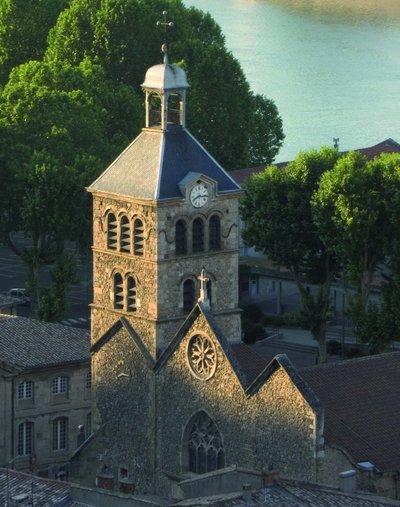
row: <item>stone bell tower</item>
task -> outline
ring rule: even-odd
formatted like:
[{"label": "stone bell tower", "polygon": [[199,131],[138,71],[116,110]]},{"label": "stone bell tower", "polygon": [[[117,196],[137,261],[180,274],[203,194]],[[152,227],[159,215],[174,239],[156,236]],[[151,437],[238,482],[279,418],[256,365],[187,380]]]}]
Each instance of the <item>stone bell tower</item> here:
[{"label": "stone bell tower", "polygon": [[164,63],[153,66],[147,72],[142,86],[146,96],[146,125],[140,134],[87,190],[93,194],[94,224],[93,256],[94,264],[94,300],[92,306],[92,343],[96,343],[122,316],[127,318],[154,358],[168,344],[198,299],[200,290],[199,276],[204,268],[207,279],[205,290],[213,315],[227,339],[240,339],[240,315],[238,307],[238,261],[239,227],[238,204],[241,189],[235,182],[189,132],[185,127],[186,93],[189,86],[184,69],[168,63],[167,52],[164,44]]}]

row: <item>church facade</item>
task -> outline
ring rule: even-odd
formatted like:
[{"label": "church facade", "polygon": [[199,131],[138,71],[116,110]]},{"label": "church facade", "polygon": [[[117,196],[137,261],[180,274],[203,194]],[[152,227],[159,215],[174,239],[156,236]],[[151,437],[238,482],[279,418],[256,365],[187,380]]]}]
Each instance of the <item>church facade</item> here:
[{"label": "church facade", "polygon": [[323,413],[318,400],[298,375],[285,356],[278,356],[256,377],[243,370],[230,344],[241,339],[240,312],[238,302],[239,198],[242,190],[187,130],[185,124],[187,80],[184,70],[168,63],[166,53],[164,63],[148,69],[143,86],[146,96],[146,127],[133,142],[88,189],[93,194],[94,224],[94,300],[92,306],[92,388],[94,437],[82,453],[78,481],[94,484],[94,477],[134,487],[137,492],[171,496],[175,482],[191,475],[211,472],[233,464],[260,471],[275,468],[288,475],[310,480],[315,479],[322,454]]}]

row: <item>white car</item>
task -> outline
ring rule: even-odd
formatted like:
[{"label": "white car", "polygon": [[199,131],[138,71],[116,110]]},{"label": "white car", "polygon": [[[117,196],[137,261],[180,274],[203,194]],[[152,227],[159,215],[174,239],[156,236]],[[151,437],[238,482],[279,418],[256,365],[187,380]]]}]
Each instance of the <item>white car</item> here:
[{"label": "white car", "polygon": [[27,289],[21,288],[13,288],[8,291],[8,295],[14,298],[19,300],[19,304],[23,304],[26,305],[30,303],[30,299],[26,290]]}]

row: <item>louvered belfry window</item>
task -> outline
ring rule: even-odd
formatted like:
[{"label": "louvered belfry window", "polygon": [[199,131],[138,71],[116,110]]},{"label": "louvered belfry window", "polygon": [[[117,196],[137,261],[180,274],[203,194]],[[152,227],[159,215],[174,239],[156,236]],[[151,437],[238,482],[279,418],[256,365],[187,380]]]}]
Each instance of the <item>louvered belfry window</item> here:
[{"label": "louvered belfry window", "polygon": [[200,218],[196,218],[193,222],[192,227],[192,249],[193,253],[199,252],[203,252],[204,248],[204,227],[203,222]]},{"label": "louvered belfry window", "polygon": [[209,225],[209,249],[212,251],[217,251],[221,249],[221,234],[220,219],[218,215],[214,215],[210,218]]},{"label": "louvered belfry window", "polygon": [[175,225],[175,251],[176,255],[184,255],[187,253],[186,232],[186,223],[182,220],[178,220]]},{"label": "louvered belfry window", "polygon": [[123,309],[124,289],[122,276],[118,273],[117,272],[114,276],[114,308],[117,309]]},{"label": "louvered belfry window", "polygon": [[184,282],[183,287],[183,308],[185,312],[190,312],[194,306],[195,302],[195,285],[193,279],[189,279]]},{"label": "louvered belfry window", "polygon": [[130,223],[128,218],[125,215],[121,217],[120,224],[120,251],[125,252],[130,252]]},{"label": "louvered belfry window", "polygon": [[134,255],[137,255],[142,256],[144,251],[144,231],[143,222],[139,219],[135,219],[134,224]]},{"label": "louvered belfry window", "polygon": [[127,310],[130,312],[135,312],[137,308],[136,293],[136,283],[135,279],[131,276],[127,278]]},{"label": "louvered belfry window", "polygon": [[117,248],[117,226],[118,226],[115,215],[113,213],[109,213],[107,219],[107,248],[112,250],[116,250]]}]

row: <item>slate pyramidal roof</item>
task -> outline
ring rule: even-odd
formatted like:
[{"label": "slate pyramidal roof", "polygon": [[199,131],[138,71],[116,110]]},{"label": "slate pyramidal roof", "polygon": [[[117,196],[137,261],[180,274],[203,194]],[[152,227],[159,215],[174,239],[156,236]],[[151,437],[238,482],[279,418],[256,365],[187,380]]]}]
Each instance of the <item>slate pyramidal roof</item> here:
[{"label": "slate pyramidal roof", "polygon": [[193,136],[187,129],[179,125],[169,125],[167,130],[148,128],[143,129],[141,133],[102,174],[87,190],[94,192],[101,192],[134,198],[155,201],[178,199],[183,197],[179,184],[189,173],[195,173],[203,175],[216,181],[218,194],[225,193],[240,192],[241,188],[221,166]]}]

